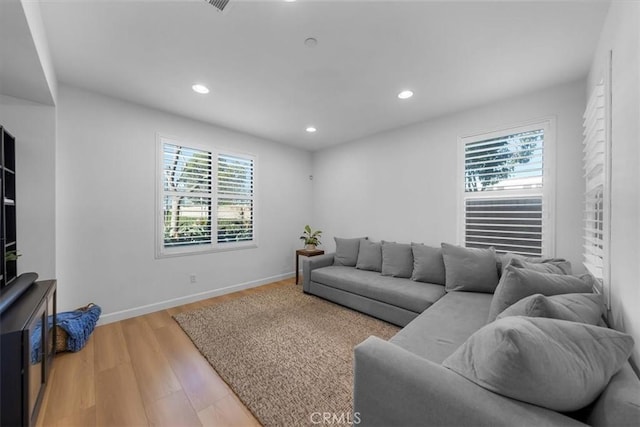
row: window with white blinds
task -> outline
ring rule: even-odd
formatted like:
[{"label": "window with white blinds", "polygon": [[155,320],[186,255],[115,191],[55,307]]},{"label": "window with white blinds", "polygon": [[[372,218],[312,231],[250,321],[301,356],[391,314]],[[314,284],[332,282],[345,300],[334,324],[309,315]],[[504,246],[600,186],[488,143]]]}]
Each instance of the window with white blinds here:
[{"label": "window with white blinds", "polygon": [[513,252],[528,256],[550,256],[552,251],[550,211],[548,192],[549,167],[550,125],[550,121],[460,139],[463,183],[462,188],[462,219],[460,227],[461,239],[466,247],[477,248],[494,247],[497,252]]},{"label": "window with white blinds", "polygon": [[181,255],[189,253],[233,249],[255,245],[254,199],[255,195],[255,158],[249,155],[228,153],[212,148],[183,143],[172,139],[159,137],[159,164],[160,174],[159,197],[160,202],[158,227],[157,256]]},{"label": "window with white blinds", "polygon": [[606,108],[604,83],[599,83],[594,89],[589,100],[584,116],[583,126],[584,130],[583,167],[586,184],[585,195],[584,240],[584,264],[590,273],[602,282],[608,274],[608,241],[609,232],[608,209],[609,192],[608,187],[608,141],[606,129]]},{"label": "window with white blinds", "polygon": [[218,243],[233,242],[242,242],[253,241],[254,171],[254,159],[224,154],[218,154],[217,189],[217,239]]}]

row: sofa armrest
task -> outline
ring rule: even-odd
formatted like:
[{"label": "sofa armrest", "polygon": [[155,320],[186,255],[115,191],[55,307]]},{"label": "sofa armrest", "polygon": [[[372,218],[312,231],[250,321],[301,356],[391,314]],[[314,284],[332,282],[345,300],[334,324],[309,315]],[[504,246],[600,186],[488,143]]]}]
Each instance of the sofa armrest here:
[{"label": "sofa armrest", "polygon": [[540,425],[585,426],[578,421],[556,412],[501,396],[478,386],[452,371],[407,351],[396,345],[375,337],[370,337],[355,348],[354,373],[354,420],[359,419],[362,426],[493,426]]},{"label": "sofa armrest", "polygon": [[334,253],[325,254],[312,257],[308,257],[303,260],[303,289],[306,293],[309,291],[311,271],[315,269],[333,265],[334,259]]}]

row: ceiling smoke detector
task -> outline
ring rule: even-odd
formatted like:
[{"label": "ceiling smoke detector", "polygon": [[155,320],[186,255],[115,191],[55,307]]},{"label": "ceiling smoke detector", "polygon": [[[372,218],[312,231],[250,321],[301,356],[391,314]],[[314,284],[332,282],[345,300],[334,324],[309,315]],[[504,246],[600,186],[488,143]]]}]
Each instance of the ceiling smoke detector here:
[{"label": "ceiling smoke detector", "polygon": [[204,0],[216,8],[218,11],[223,12],[227,6],[230,0]]}]

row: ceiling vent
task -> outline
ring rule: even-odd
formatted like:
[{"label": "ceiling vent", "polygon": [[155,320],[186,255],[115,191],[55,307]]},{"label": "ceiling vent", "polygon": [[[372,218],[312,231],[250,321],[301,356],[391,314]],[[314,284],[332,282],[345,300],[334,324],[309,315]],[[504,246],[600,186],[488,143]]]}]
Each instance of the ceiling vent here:
[{"label": "ceiling vent", "polygon": [[214,6],[218,11],[223,12],[227,6],[229,2],[229,0],[204,0],[206,1],[210,4]]}]

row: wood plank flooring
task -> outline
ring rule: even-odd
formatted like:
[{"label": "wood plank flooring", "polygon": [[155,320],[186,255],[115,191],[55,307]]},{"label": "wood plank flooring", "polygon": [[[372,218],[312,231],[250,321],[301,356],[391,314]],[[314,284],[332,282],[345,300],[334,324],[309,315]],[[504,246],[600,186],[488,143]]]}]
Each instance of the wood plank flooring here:
[{"label": "wood plank flooring", "polygon": [[260,424],[212,368],[171,316],[178,313],[220,303],[228,300],[282,286],[295,286],[293,278],[256,288],[225,295],[97,327],[84,349],[76,353],[60,353],[56,356],[49,384],[45,393],[37,422],[37,426],[202,426],[260,426]]}]

